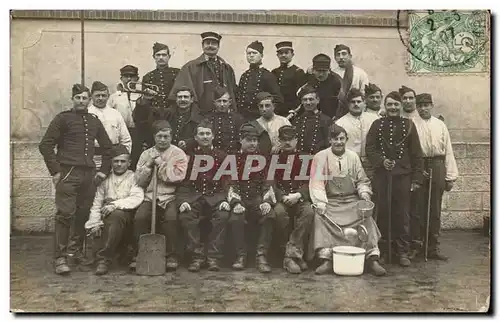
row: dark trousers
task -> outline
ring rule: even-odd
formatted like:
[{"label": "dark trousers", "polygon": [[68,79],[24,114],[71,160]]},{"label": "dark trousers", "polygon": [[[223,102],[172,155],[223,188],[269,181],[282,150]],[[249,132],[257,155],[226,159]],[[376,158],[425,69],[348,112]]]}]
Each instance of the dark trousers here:
[{"label": "dark trousers", "polygon": [[[442,199],[445,189],[445,183],[446,169],[444,159],[425,159],[424,168],[428,173],[431,166],[433,170],[433,175],[431,187],[430,212],[429,221],[429,252],[437,251],[439,246],[439,238],[441,223],[441,213]],[[425,242],[428,203],[429,189],[429,179],[425,179],[423,185],[415,194],[415,202],[417,205],[417,210],[415,213],[415,218],[412,222],[413,239],[421,243]]]},{"label": "dark trousers", "polygon": [[104,225],[100,241],[101,244],[96,254],[97,261],[104,261],[110,263],[117,254],[118,247],[119,247],[126,236],[125,236],[132,222],[132,219],[134,215],[134,211],[115,210],[103,219]]},{"label": "dark trousers", "polygon": [[[156,226],[155,228],[156,232],[164,235],[166,240],[166,255],[167,257],[179,255],[177,250],[178,226],[178,209],[176,203],[173,201],[168,203],[165,209],[164,209],[157,205],[156,212]],[[141,235],[151,233],[152,205],[152,201],[144,201],[137,210],[134,217],[134,222],[135,254],[137,251],[139,240]]]},{"label": "dark trousers", "polygon": [[57,211],[55,217],[54,254],[54,258],[64,257],[69,254],[74,255],[81,254],[85,235],[85,224],[88,219],[96,190],[93,180],[95,176],[95,169],[93,168],[61,165],[61,180],[57,183],[56,188],[55,200]]},{"label": "dark trousers", "polygon": [[[286,237],[285,257],[296,258],[302,259],[304,254],[305,243],[310,234],[314,216],[314,212],[311,206],[311,203],[307,201],[303,201],[291,206],[286,205],[281,203],[277,203],[274,208],[276,216],[277,230],[277,235]],[[289,234],[292,224],[290,217],[295,218],[293,230]]]},{"label": "dark trousers", "polygon": [[131,154],[130,158],[131,162],[130,169],[135,172],[139,158],[143,151],[142,145],[144,141],[140,134],[137,130],[136,128],[128,128],[128,130],[130,134],[132,142]]},{"label": "dark trousers", "polygon": [[201,224],[209,220],[211,224],[211,230],[208,235],[207,245],[208,243],[207,257],[211,259],[221,259],[223,255],[222,249],[224,244],[225,230],[230,215],[229,211],[219,210],[217,206],[212,206],[208,205],[203,197],[190,204],[191,210],[179,214],[179,216],[185,236],[187,250],[191,255],[193,259],[203,260],[205,257],[205,247],[201,240]]},{"label": "dark trousers", "polygon": [[[410,199],[411,175],[396,175],[392,176],[391,217],[391,237],[394,242],[397,256],[407,256],[409,252],[410,233],[409,229],[410,221],[409,213],[410,209]],[[382,237],[386,242],[384,246],[380,248],[387,253],[388,229],[389,225],[388,210],[388,191],[387,187],[389,178],[386,171],[376,173],[376,181],[378,185],[377,193],[378,209],[378,213],[377,224],[380,230]]]},{"label": "dark trousers", "polygon": [[233,237],[233,241],[237,256],[246,256],[250,247],[247,243],[247,241],[251,242],[257,240],[256,256],[267,256],[272,239],[272,235],[274,227],[275,217],[273,210],[265,216],[263,216],[259,207],[261,203],[260,201],[245,201],[245,211],[240,214],[231,213],[228,225]]}]

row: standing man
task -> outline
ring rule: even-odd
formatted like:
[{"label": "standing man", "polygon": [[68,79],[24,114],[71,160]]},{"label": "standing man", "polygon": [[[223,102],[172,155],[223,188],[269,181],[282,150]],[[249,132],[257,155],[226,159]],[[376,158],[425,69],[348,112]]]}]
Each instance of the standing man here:
[{"label": "standing man", "polygon": [[[332,124],[329,135],[331,147],[323,150],[316,154],[312,162],[309,187],[310,191],[310,196],[316,212],[314,219],[314,228],[312,249],[309,255],[311,259],[316,255],[321,261],[315,272],[319,275],[332,273],[333,269],[332,257],[333,247],[348,245],[362,247],[366,250],[366,258],[367,266],[373,274],[378,276],[385,275],[386,271],[379,263],[380,252],[378,245],[381,234],[374,220],[371,216],[360,222],[357,205],[360,200],[370,201],[372,193],[369,180],[364,171],[359,158],[355,152],[346,149],[345,143],[349,139],[345,130],[336,124]],[[360,224],[364,224],[368,236],[367,241],[364,245],[356,241],[352,241],[337,229],[332,227],[329,221],[333,221],[342,228],[355,227]]]},{"label": "standing man", "polygon": [[[136,174],[136,180],[139,186],[143,187],[145,191],[145,200],[138,208],[134,218],[135,251],[137,251],[140,235],[149,233],[151,225],[153,183],[152,176],[153,168],[157,165],[157,198],[156,205],[159,216],[158,224],[160,228],[159,231],[165,235],[166,243],[166,267],[169,271],[177,269],[179,262],[179,253],[177,249],[178,233],[178,212],[175,200],[177,187],[186,176],[188,159],[186,155],[181,149],[176,146],[171,144],[172,138],[172,129],[167,121],[163,120],[158,120],[153,125],[153,129],[155,145],[142,153],[138,163]],[[135,269],[135,259],[130,265],[130,269]]]},{"label": "standing man", "polygon": [[429,191],[429,174],[431,168],[432,170],[432,176],[430,209],[428,258],[443,260],[447,260],[448,257],[439,252],[439,237],[441,221],[441,210],[442,198],[444,191],[450,191],[453,187],[454,183],[458,177],[458,170],[452,147],[449,133],[445,124],[440,120],[430,114],[433,107],[432,95],[426,93],[416,95],[416,102],[417,108],[420,118],[415,118],[415,124],[418,132],[424,160],[424,176],[425,178],[423,186],[418,192],[419,198],[417,203],[420,207],[417,218],[419,222],[412,222],[412,228],[415,227],[415,239],[425,242],[424,236],[426,229],[427,206]]},{"label": "standing man", "polygon": [[[395,249],[401,266],[407,266],[411,264],[409,257],[410,237],[409,224],[410,200],[411,192],[419,188],[422,184],[422,152],[418,133],[412,120],[400,117],[401,103],[401,97],[399,93],[394,91],[386,95],[384,104],[387,114],[386,118],[380,118],[374,121],[367,135],[366,150],[367,157],[375,172],[375,182],[379,185],[376,190],[378,194],[377,202],[379,227],[387,243],[392,241],[387,240],[388,226],[388,203],[391,202],[391,217],[392,237],[395,241]],[[387,185],[392,183],[392,195],[388,195]]]},{"label": "standing man", "polygon": [[352,59],[351,49],[347,46],[343,44],[335,45],[334,52],[334,57],[338,65],[337,67],[333,69],[333,72],[339,75],[342,79],[342,85],[343,93],[348,93],[350,89],[355,89],[359,90],[364,94],[365,86],[369,84],[369,81],[367,73],[364,70],[353,64]]},{"label": "standing man", "polygon": [[237,258],[232,267],[236,270],[244,270],[246,263],[248,246],[245,242],[248,237],[244,232],[250,232],[250,236],[257,236],[256,259],[257,270],[262,273],[267,273],[271,272],[271,268],[267,260],[267,257],[271,242],[275,221],[275,217],[272,211],[270,202],[267,197],[271,192],[271,180],[267,181],[267,165],[257,171],[249,172],[249,169],[259,166],[259,160],[255,159],[258,154],[258,133],[256,128],[248,123],[244,123],[240,130],[240,137],[241,149],[236,155],[237,179],[232,185],[232,189],[228,194],[228,200],[232,208],[229,223],[235,245]]},{"label": "standing man", "polygon": [[238,113],[229,109],[232,103],[228,89],[220,87],[214,93],[215,102],[214,100],[215,109],[213,113],[209,114],[208,119],[214,126],[214,139],[213,144],[215,148],[225,151],[229,154],[235,154],[239,149],[239,130],[243,122],[243,117]]},{"label": "standing man", "polygon": [[[300,180],[295,178],[302,175],[303,162],[308,162],[305,174],[308,179],[310,167],[311,158],[300,158],[309,155],[297,150],[297,130],[292,126],[285,125],[279,129],[280,150],[278,156],[278,164],[288,164],[290,157],[293,161],[288,165],[288,169],[282,169],[276,170],[274,177],[274,187],[277,202],[274,207],[279,234],[281,236],[286,236],[286,241],[285,254],[283,264],[284,269],[291,274],[299,274],[303,271],[307,270],[307,264],[304,259],[304,249],[310,233],[314,215],[310,200],[308,184],[308,180]],[[289,177],[286,171],[291,168]],[[290,234],[291,227],[294,221],[293,229]]]},{"label": "standing man", "polygon": [[361,91],[352,88],[347,95],[347,98],[349,113],[345,115],[334,123],[342,127],[346,130],[349,139],[346,143],[346,148],[357,153],[361,160],[364,169],[369,178],[372,178],[373,170],[366,157],[365,147],[366,145],[366,137],[369,130],[374,121],[379,117],[372,113],[363,112],[363,107],[362,107],[364,100]]},{"label": "standing man", "polygon": [[255,41],[247,46],[246,53],[246,58],[250,68],[244,72],[241,77],[239,83],[237,95],[237,108],[239,113],[244,117],[245,121],[249,121],[257,119],[260,113],[258,107],[257,94],[261,92],[267,92],[272,95],[275,103],[275,107],[280,111],[283,98],[276,77],[268,70],[262,66],[263,52],[264,48],[262,43],[258,41]]},{"label": "standing man", "polygon": [[[220,261],[223,256],[223,249],[226,227],[229,217],[230,206],[226,199],[229,191],[229,182],[225,177],[214,180],[215,175],[226,156],[225,152],[214,148],[212,143],[214,137],[212,124],[203,121],[196,126],[195,136],[198,146],[192,151],[188,152],[189,160],[188,175],[179,188],[177,195],[177,204],[179,208],[179,217],[184,231],[187,244],[187,249],[191,256],[191,262],[187,270],[194,272],[198,272],[203,264],[207,261],[209,271],[220,271]],[[209,247],[206,256],[204,246],[200,238],[201,224],[209,220],[212,226],[207,241]]]},{"label": "standing man", "polygon": [[[88,108],[88,113],[93,114],[101,121],[113,145],[119,144],[125,146],[130,153],[132,146],[132,141],[126,125],[121,114],[117,110],[110,108],[107,104],[109,97],[109,91],[106,85],[99,81],[96,81],[92,84],[91,91],[92,102]],[[102,161],[102,151],[99,146],[98,142],[95,142],[95,146],[94,161],[96,165],[96,169],[100,169]]]},{"label": "standing man", "polygon": [[214,32],[205,32],[201,34],[203,54],[199,57],[186,63],[181,70],[170,93],[170,99],[175,100],[175,95],[180,87],[186,87],[191,88],[194,92],[194,100],[199,108],[202,115],[205,115],[213,111],[214,94],[217,87],[226,87],[230,95],[232,101],[231,110],[236,110],[236,104],[235,93],[237,89],[234,71],[232,67],[223,59],[217,55],[219,51],[222,36]]},{"label": "standing man", "polygon": [[402,99],[402,107],[401,116],[409,119],[414,120],[420,116],[416,110],[416,92],[412,89],[403,85],[402,86],[399,90],[399,94],[401,95]]},{"label": "standing man", "polygon": [[381,89],[375,84],[370,83],[367,85],[365,85],[364,93],[366,98],[365,103],[366,106],[365,111],[367,113],[376,115],[378,117],[385,116],[385,110],[381,108],[382,98],[383,98]]},{"label": "standing man", "polygon": [[342,78],[335,73],[330,73],[330,67],[331,61],[330,57],[324,54],[318,54],[313,59],[312,75],[308,75],[308,82],[303,86],[311,86],[316,89],[319,99],[318,109],[331,118],[339,118],[347,113],[347,109],[341,105],[339,99],[342,94],[341,92],[342,88]]},{"label": "standing man", "polygon": [[153,57],[155,61],[156,68],[143,76],[142,82],[145,84],[152,84],[158,86],[159,92],[155,94],[152,103],[153,107],[157,108],[161,107],[166,108],[169,104],[168,98],[180,69],[178,68],[169,67],[169,60],[171,57],[169,47],[164,44],[156,42],[153,46]]},{"label": "standing man", "polygon": [[299,133],[297,146],[298,150],[314,155],[315,154],[328,146],[328,129],[332,122],[332,118],[328,116],[319,110],[318,109],[320,102],[317,89],[310,86],[305,86],[300,90],[299,95],[304,112],[292,120],[293,124]]},{"label": "standing man", "polygon": [[[82,84],[74,84],[72,90],[72,98],[73,106],[71,110],[59,113],[51,122],[39,145],[39,149],[43,157],[56,189],[55,201],[56,205],[54,244],[55,274],[67,275],[71,271],[67,261],[67,256],[82,257],[82,252],[85,229],[84,225],[88,218],[94,197],[96,188],[106,177],[110,170],[110,150],[112,145],[104,127],[98,119],[89,113],[87,108],[90,101],[90,90]],[[102,149],[102,165],[96,175],[95,164],[93,160],[95,139]],[[57,154],[53,151],[57,147]]]},{"label": "standing man", "polygon": [[278,132],[281,127],[285,125],[291,125],[287,118],[281,116],[274,113],[275,108],[274,97],[270,93],[266,92],[260,92],[256,97],[256,99],[261,117],[256,120],[259,125],[268,133],[271,141],[271,150],[275,153],[279,151],[279,147]]},{"label": "standing man", "polygon": [[306,81],[306,75],[304,70],[291,63],[294,56],[294,50],[291,41],[283,41],[276,44],[277,52],[277,56],[280,62],[280,66],[272,70],[272,72],[276,78],[280,87],[281,94],[283,95],[284,103],[281,108],[276,110],[276,114],[286,117],[290,110],[294,110],[299,106],[300,102],[296,94],[298,90]]},{"label": "standing man", "polygon": [[117,253],[119,245],[132,224],[135,210],[140,205],[144,198],[144,192],[142,188],[137,185],[134,176],[134,172],[128,170],[130,163],[130,152],[124,145],[116,145],[111,149],[112,165],[112,172],[103,182],[98,188],[90,212],[89,219],[85,224],[85,228],[90,231],[90,235],[98,236],[102,235],[100,248],[97,252],[96,256],[98,261],[95,275],[103,275],[107,273],[109,266]]},{"label": "standing man", "polygon": [[135,170],[136,165],[142,151],[142,145],[146,138],[142,136],[136,128],[133,118],[133,112],[136,106],[136,102],[142,95],[137,93],[132,93],[128,87],[128,83],[131,81],[137,82],[139,80],[138,69],[137,67],[130,65],[126,65],[120,69],[120,82],[117,87],[117,91],[109,96],[108,105],[113,108],[119,111],[124,120],[132,140],[131,161],[131,170]]}]

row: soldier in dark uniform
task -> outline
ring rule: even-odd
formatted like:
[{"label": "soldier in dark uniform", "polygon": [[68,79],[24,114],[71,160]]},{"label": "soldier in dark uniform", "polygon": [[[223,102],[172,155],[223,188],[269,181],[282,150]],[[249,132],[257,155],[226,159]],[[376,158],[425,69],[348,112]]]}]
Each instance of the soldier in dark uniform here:
[{"label": "soldier in dark uniform", "polygon": [[[267,273],[271,272],[271,268],[267,260],[268,253],[271,242],[275,219],[273,212],[271,210],[271,180],[267,181],[267,167],[265,166],[258,170],[250,172],[250,168],[254,167],[258,168],[266,163],[266,158],[258,153],[258,131],[253,125],[246,123],[240,128],[240,137],[241,149],[236,155],[236,163],[238,171],[238,180],[232,184],[232,189],[228,196],[228,200],[232,208],[229,224],[232,234],[236,250],[237,258],[232,267],[236,270],[242,270],[246,267],[247,248],[244,242],[249,240],[253,241],[256,239],[248,237],[257,237],[257,242],[256,263],[258,270],[262,273]],[[245,228],[245,222],[249,223]]]},{"label": "soldier in dark uniform", "polygon": [[254,41],[246,48],[246,56],[247,60],[250,65],[248,70],[243,73],[240,79],[237,94],[237,111],[244,117],[245,121],[249,121],[257,119],[260,115],[256,95],[261,92],[269,92],[274,98],[274,102],[276,105],[276,109],[281,109],[281,105],[283,102],[283,98],[276,78],[270,71],[263,67],[261,67],[262,63],[263,53],[264,48],[262,43],[258,41]]},{"label": "soldier in dark uniform", "polygon": [[[90,90],[83,85],[75,84],[72,89],[73,109],[60,113],[53,119],[39,145],[39,149],[43,157],[56,188],[55,200],[57,211],[55,216],[54,253],[56,274],[68,274],[71,270],[67,262],[67,256],[81,257],[85,230],[84,225],[88,219],[96,188],[108,175],[111,167],[110,152],[112,144],[102,123],[94,116],[88,113],[87,107],[90,101]],[[96,173],[94,160],[94,143],[96,139],[102,151],[102,164],[100,170]],[[57,154],[53,151],[57,146]]]},{"label": "soldier in dark uniform", "polygon": [[[401,266],[408,266],[412,263],[408,257],[410,248],[410,233],[409,229],[410,221],[410,198],[411,192],[419,188],[423,180],[422,167],[423,169],[422,153],[418,133],[412,120],[400,117],[402,100],[399,92],[391,92],[385,98],[384,104],[387,116],[374,121],[367,135],[366,142],[366,155],[375,170],[374,180],[377,187],[378,226],[384,239],[387,240],[388,228],[388,199],[391,200],[391,217],[392,237],[395,241],[395,250]],[[392,180],[392,195],[388,197],[388,180]]]},{"label": "soldier in dark uniform", "polygon": [[165,109],[169,104],[168,97],[173,86],[176,78],[179,73],[180,69],[178,68],[169,67],[170,51],[168,46],[164,44],[156,42],[153,46],[153,57],[157,67],[143,76],[142,82],[146,84],[153,84],[158,86],[159,92],[155,94],[152,100],[152,104],[154,108],[164,107]]},{"label": "soldier in dark uniform", "polygon": [[294,125],[298,133],[298,141],[297,150],[309,153],[313,155],[329,146],[328,135],[330,126],[333,119],[318,109],[321,102],[319,98],[317,89],[311,86],[304,86],[299,93],[299,97],[301,98],[301,103],[304,110],[299,116],[295,116],[292,120],[292,125]]},{"label": "soldier in dark uniform", "polygon": [[[282,236],[286,236],[286,242],[285,255],[283,266],[289,273],[298,274],[307,269],[307,265],[303,258],[305,244],[309,236],[314,216],[314,212],[311,206],[308,184],[309,186],[310,163],[312,159],[312,155],[297,150],[297,130],[292,126],[285,125],[279,129],[280,150],[277,161],[278,164],[287,164],[290,157],[293,157],[293,163],[290,163],[291,170],[289,178],[286,174],[285,169],[277,169],[274,175],[274,189],[277,202],[274,206],[274,210],[279,231],[278,235]],[[293,231],[289,234],[291,225],[290,218],[295,218],[295,223]],[[304,168],[303,163],[308,163],[308,166]],[[299,176],[303,176],[303,180],[299,180]],[[302,173],[303,169],[307,170]]]},{"label": "soldier in dark uniform", "polygon": [[232,101],[231,110],[236,110],[236,102],[235,95],[237,86],[236,83],[234,71],[230,64],[217,55],[219,51],[222,36],[214,32],[205,32],[201,34],[203,53],[200,57],[190,61],[183,66],[176,80],[173,88],[170,94],[170,98],[175,100],[175,94],[180,87],[186,87],[191,88],[194,92],[194,100],[199,109],[201,114],[204,115],[213,112],[214,92],[219,87],[227,87]]},{"label": "soldier in dark uniform", "polygon": [[318,54],[313,59],[313,64],[312,75],[308,75],[308,80],[304,86],[311,86],[316,89],[319,97],[319,102],[318,109],[331,118],[340,118],[348,112],[347,107],[342,105],[339,99],[342,95],[341,91],[342,87],[342,80],[339,75],[331,72],[330,67],[331,61],[330,57],[325,54]]},{"label": "soldier in dark uniform", "polygon": [[225,151],[229,154],[235,154],[239,149],[239,129],[243,123],[243,117],[238,113],[230,110],[231,100],[230,94],[226,88],[218,88],[214,94],[214,100],[215,110],[207,118],[214,127],[214,139],[213,144],[215,148]]},{"label": "soldier in dark uniform", "polygon": [[[179,209],[179,216],[185,235],[188,251],[191,255],[191,263],[187,269],[192,272],[199,271],[206,258],[209,271],[217,271],[221,268],[219,263],[223,255],[222,251],[224,242],[225,230],[229,216],[230,206],[226,199],[229,187],[229,182],[226,177],[214,178],[219,168],[226,156],[225,152],[213,147],[213,126],[205,120],[197,125],[195,137],[198,145],[193,151],[188,151],[189,162],[186,178],[178,189],[177,198]],[[200,223],[204,223],[209,220],[212,226],[208,238],[208,248],[207,255],[205,257],[204,246],[200,238]],[[213,159],[213,164],[209,170],[203,171],[203,167],[211,165],[205,158]]]},{"label": "soldier in dark uniform", "polygon": [[302,69],[292,63],[292,59],[294,55],[294,50],[290,41],[283,41],[276,44],[278,58],[280,62],[280,67],[273,69],[272,72],[275,76],[278,82],[285,103],[278,109],[276,109],[275,113],[282,116],[287,116],[290,110],[294,110],[299,106],[300,102],[296,94],[298,90],[306,81],[306,74]]}]

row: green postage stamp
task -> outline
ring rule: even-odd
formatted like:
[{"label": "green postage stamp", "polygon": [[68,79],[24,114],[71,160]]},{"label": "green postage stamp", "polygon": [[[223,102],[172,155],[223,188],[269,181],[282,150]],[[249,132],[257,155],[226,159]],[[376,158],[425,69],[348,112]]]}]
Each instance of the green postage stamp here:
[{"label": "green postage stamp", "polygon": [[490,67],[489,59],[490,43],[490,12],[486,10],[469,11],[447,10],[429,10],[425,11],[408,11],[408,33],[405,41],[399,28],[401,39],[407,48],[409,54],[408,69],[408,74],[466,74],[489,73]]}]

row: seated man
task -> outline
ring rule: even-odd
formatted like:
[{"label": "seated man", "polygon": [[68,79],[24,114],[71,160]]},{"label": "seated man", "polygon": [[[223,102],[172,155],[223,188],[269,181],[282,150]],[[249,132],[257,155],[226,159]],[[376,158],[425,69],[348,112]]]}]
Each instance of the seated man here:
[{"label": "seated man", "polygon": [[[311,168],[311,174],[309,186],[311,199],[316,210],[314,221],[314,232],[313,245],[314,251],[309,254],[312,258],[316,254],[322,262],[316,270],[316,274],[325,274],[333,271],[332,254],[332,247],[352,244],[350,240],[346,238],[342,232],[332,226],[325,216],[342,227],[354,226],[358,224],[357,203],[360,199],[370,200],[372,192],[370,186],[370,182],[363,169],[359,157],[355,152],[344,149],[348,138],[345,129],[333,123],[329,134],[331,147],[321,151],[314,156]],[[375,222],[371,216],[360,223],[365,226],[368,233],[368,241],[363,245],[366,250],[367,267],[377,276],[386,274],[385,270],[379,263],[380,252],[377,245],[381,235]]]},{"label": "seated man", "polygon": [[[287,165],[285,169],[276,170],[274,176],[275,180],[274,189],[276,193],[277,204],[274,207],[280,236],[286,237],[286,241],[282,239],[282,244],[286,243],[285,256],[283,266],[289,273],[298,274],[307,269],[307,265],[303,258],[304,252],[304,243],[309,235],[314,216],[314,212],[311,206],[308,185],[308,181],[303,179],[299,180],[295,177],[304,176],[306,179],[309,174],[309,165],[303,169],[307,170],[302,174],[303,162],[309,164],[311,160],[310,156],[306,153],[297,150],[297,132],[295,127],[286,125],[279,129],[280,150],[277,161],[278,165]],[[289,235],[291,224],[290,217],[295,218],[295,223],[293,231]],[[289,161],[292,156],[294,161]],[[293,162],[289,166],[287,162]]]},{"label": "seated man", "polygon": [[[236,250],[237,258],[232,267],[236,270],[245,270],[248,247],[245,243],[245,230],[253,236],[257,236],[256,262],[257,268],[261,273],[267,273],[271,272],[271,268],[267,260],[267,257],[271,241],[274,225],[274,218],[271,208],[271,204],[266,200],[272,197],[271,182],[266,180],[267,174],[264,155],[259,155],[258,146],[258,130],[251,123],[245,123],[240,129],[240,135],[241,151],[236,154],[237,178],[228,194],[228,200],[232,208],[229,224],[232,234]],[[249,224],[245,228],[245,222]]]},{"label": "seated man", "polygon": [[98,262],[96,270],[96,275],[103,275],[107,273],[109,264],[117,254],[117,249],[129,225],[131,225],[135,210],[140,205],[144,198],[144,194],[143,189],[136,184],[134,177],[134,172],[128,169],[130,165],[130,154],[127,148],[122,145],[113,146],[112,153],[112,173],[98,187],[89,216],[89,220],[85,223],[85,228],[90,231],[90,235],[99,236],[102,232],[101,244],[96,254]]},{"label": "seated man", "polygon": [[[197,147],[189,152],[188,175],[179,188],[177,195],[177,205],[179,209],[179,218],[181,222],[187,244],[187,249],[191,256],[191,263],[187,269],[192,272],[198,272],[207,258],[208,270],[217,272],[220,268],[220,260],[223,256],[222,249],[224,242],[225,230],[229,217],[230,206],[226,199],[229,187],[227,177],[214,178],[220,166],[226,157],[226,153],[213,147],[213,125],[205,119],[196,126],[195,135]],[[207,256],[205,256],[205,248],[201,238],[201,228],[208,220],[211,224],[211,230],[208,236],[208,242]]]},{"label": "seated man", "polygon": [[[188,161],[185,153],[178,147],[171,144],[172,136],[172,130],[169,123],[164,120],[160,120],[153,123],[152,127],[155,141],[155,145],[142,153],[137,165],[136,176],[136,180],[139,186],[145,188],[145,199],[138,209],[134,219],[134,229],[135,245],[137,249],[140,235],[150,233],[152,209],[152,194],[153,190],[152,177],[153,166],[157,165],[157,197],[156,204],[158,217],[157,222],[160,226],[159,232],[165,235],[166,243],[166,266],[167,270],[175,270],[178,266],[177,236],[178,226],[178,213],[175,201],[175,194],[178,183],[182,181],[186,175]],[[135,269],[135,260],[130,265],[130,269]]]}]

